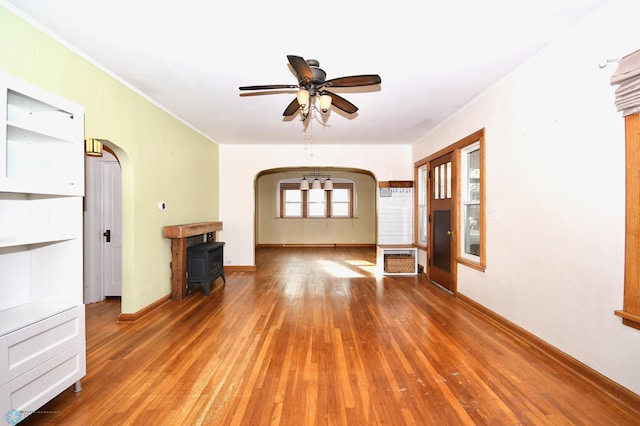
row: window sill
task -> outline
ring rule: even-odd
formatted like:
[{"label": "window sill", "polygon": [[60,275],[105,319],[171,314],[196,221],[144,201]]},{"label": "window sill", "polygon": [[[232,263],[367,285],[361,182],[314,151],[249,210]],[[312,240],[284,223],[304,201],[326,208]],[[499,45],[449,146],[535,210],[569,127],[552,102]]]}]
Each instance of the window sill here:
[{"label": "window sill", "polygon": [[478,271],[485,272],[487,266],[470,260],[465,258],[460,257],[458,258],[457,259],[457,263],[464,265],[473,269],[480,270]]},{"label": "window sill", "polygon": [[620,310],[613,312],[618,316],[622,318],[622,323],[627,326],[640,330],[640,315],[638,315],[627,312]]},{"label": "window sill", "polygon": [[281,217],[277,216],[279,217],[275,217],[275,219],[304,219],[329,219],[333,220],[350,219],[358,219],[358,217],[337,216],[327,217]]}]

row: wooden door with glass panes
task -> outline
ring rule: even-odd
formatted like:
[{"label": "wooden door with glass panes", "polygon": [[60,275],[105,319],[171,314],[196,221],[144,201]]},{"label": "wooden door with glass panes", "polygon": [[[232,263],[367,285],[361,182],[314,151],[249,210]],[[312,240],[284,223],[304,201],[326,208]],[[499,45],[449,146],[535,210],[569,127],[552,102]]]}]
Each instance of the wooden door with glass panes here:
[{"label": "wooden door with glass panes", "polygon": [[452,266],[454,261],[452,240],[454,236],[452,223],[453,189],[452,183],[454,182],[452,162],[452,152],[430,162],[430,173],[429,232],[429,257],[428,266],[430,279],[448,290],[453,291],[452,278]]}]

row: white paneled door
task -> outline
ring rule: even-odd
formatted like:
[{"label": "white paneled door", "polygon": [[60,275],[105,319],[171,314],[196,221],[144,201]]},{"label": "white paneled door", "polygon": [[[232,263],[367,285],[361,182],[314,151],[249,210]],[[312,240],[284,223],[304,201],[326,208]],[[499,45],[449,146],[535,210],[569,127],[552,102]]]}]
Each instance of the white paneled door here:
[{"label": "white paneled door", "polygon": [[101,221],[101,227],[103,231],[101,249],[102,285],[104,296],[122,296],[122,210],[121,177],[120,165],[117,161],[101,162],[101,204],[102,208]]}]

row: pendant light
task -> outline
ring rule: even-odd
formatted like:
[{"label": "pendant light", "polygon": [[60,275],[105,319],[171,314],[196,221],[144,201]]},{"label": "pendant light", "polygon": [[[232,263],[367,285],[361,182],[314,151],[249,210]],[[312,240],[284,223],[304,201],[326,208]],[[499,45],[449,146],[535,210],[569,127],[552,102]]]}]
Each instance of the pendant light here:
[{"label": "pendant light", "polygon": [[[329,175],[320,175],[317,169],[308,179],[305,174],[300,181],[299,189],[303,191],[312,190],[322,190],[329,191],[333,190],[334,186],[332,181]],[[310,184],[309,179],[313,179]],[[320,180],[324,178],[324,182]]]},{"label": "pendant light", "polygon": [[321,190],[322,188],[322,186],[320,180],[316,177],[313,182],[311,188],[313,190]]},{"label": "pendant light", "polygon": [[303,178],[300,182],[300,190],[304,190],[303,191],[309,190],[309,181],[305,178],[307,177],[303,177]]},{"label": "pendant light", "polygon": [[324,184],[324,189],[325,191],[329,191],[333,190],[333,183],[329,176],[325,181]]}]

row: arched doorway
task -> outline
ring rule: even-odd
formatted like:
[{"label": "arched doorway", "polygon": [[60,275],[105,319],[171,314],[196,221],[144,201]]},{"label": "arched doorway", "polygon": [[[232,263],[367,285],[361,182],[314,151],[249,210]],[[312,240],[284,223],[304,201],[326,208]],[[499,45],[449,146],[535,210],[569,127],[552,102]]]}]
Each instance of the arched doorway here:
[{"label": "arched doorway", "polygon": [[[277,246],[294,245],[303,246],[350,245],[375,246],[377,235],[377,180],[371,171],[351,168],[319,167],[289,167],[264,170],[257,174],[255,181],[255,248],[262,246]],[[295,191],[297,182],[305,176],[309,177],[319,175],[325,178],[329,176],[333,182],[353,182],[353,214],[347,217],[337,217],[318,215],[314,217],[293,217],[285,218],[280,209],[284,205],[282,185],[286,183]]]},{"label": "arched doorway", "polygon": [[122,296],[122,189],[120,164],[116,154],[106,146],[101,157],[85,157],[86,180],[85,187],[84,220],[84,303],[91,303],[103,300],[109,296]]}]

